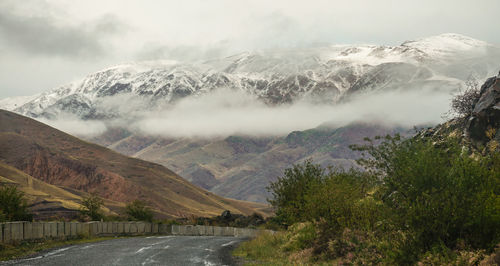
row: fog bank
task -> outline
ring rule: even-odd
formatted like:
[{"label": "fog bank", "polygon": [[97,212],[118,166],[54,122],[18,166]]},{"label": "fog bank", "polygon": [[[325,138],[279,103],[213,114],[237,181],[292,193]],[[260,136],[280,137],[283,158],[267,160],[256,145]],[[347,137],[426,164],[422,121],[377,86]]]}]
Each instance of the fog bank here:
[{"label": "fog bank", "polygon": [[364,94],[352,99],[348,102],[334,105],[330,104],[320,104],[303,101],[292,104],[273,107],[266,105],[254,97],[243,92],[225,89],[195,97],[188,97],[179,101],[174,105],[148,111],[143,110],[148,106],[135,100],[128,102],[125,98],[109,99],[102,102],[107,108],[118,108],[114,110],[121,115],[117,118],[105,120],[82,120],[69,116],[56,120],[41,120],[41,121],[71,134],[86,136],[98,135],[113,127],[121,127],[140,134],[175,138],[192,137],[208,138],[235,135],[264,136],[276,136],[285,135],[293,131],[311,129],[325,123],[341,126],[354,122],[374,122],[397,126],[409,127],[425,124],[436,124],[443,122],[442,115],[449,110],[450,93],[440,91],[436,92],[419,90],[401,91],[394,91],[382,93]]}]

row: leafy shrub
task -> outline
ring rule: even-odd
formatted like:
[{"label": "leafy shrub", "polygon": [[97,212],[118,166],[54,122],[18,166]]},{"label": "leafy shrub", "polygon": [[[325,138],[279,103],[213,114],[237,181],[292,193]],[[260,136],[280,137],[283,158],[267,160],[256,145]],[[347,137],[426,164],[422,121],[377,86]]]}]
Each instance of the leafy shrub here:
[{"label": "leafy shrub", "polygon": [[322,183],[326,177],[324,169],[319,165],[314,165],[311,161],[307,161],[302,164],[295,165],[291,168],[286,169],[283,176],[278,178],[276,182],[271,183],[268,189],[274,197],[268,201],[276,210],[276,221],[286,226],[288,226],[298,222],[306,221],[309,216],[306,209],[307,195],[311,191],[311,187],[316,186]]},{"label": "leafy shrub", "polygon": [[99,197],[96,195],[92,194],[82,200],[82,205],[79,211],[81,215],[85,217],[89,217],[91,220],[96,221],[103,219],[104,216],[103,216],[101,208],[103,204],[103,200]]},{"label": "leafy shrub", "polygon": [[339,263],[354,264],[377,264],[406,265],[418,262],[437,264],[458,264],[479,263],[500,241],[500,154],[493,153],[479,157],[470,155],[456,140],[447,139],[436,142],[419,138],[403,139],[398,135],[394,136],[378,137],[367,145],[352,147],[368,156],[358,162],[365,168],[365,172],[353,170],[345,171],[331,168],[325,170],[309,161],[286,170],[284,175],[269,187],[274,197],[270,202],[276,209],[276,217],[272,219],[273,223],[288,226],[288,234],[282,248],[283,252],[295,252],[299,257],[310,253],[318,260],[335,260]]},{"label": "leafy shrub", "polygon": [[310,190],[306,195],[305,206],[306,217],[311,221],[323,221],[340,233],[346,227],[352,228],[373,227],[371,223],[372,219],[365,219],[367,214],[365,208],[373,202],[368,199],[368,193],[373,189],[376,182],[371,175],[356,170],[344,171],[330,169],[329,173],[323,177],[321,182],[311,185]]},{"label": "leafy shrub", "polygon": [[316,227],[310,222],[305,223],[299,223],[292,225],[294,226],[289,227],[288,236],[287,235],[288,240],[283,247],[285,251],[297,251],[312,247],[317,237],[316,231]]},{"label": "leafy shrub", "polygon": [[370,146],[364,149],[372,156],[371,160],[365,161],[365,165],[377,171],[383,181],[378,193],[380,198],[393,214],[392,221],[399,230],[407,231],[407,242],[411,243],[412,247],[410,251],[419,254],[441,244],[448,248],[454,248],[459,241],[465,241],[465,244],[474,248],[491,248],[499,240],[500,226],[498,196],[495,191],[498,187],[498,180],[500,172],[491,168],[492,160],[488,158],[477,160],[464,153],[455,140],[448,140],[438,143],[416,139],[402,140],[398,137],[387,137],[385,141],[378,147]]},{"label": "leafy shrub", "polygon": [[125,210],[126,213],[129,218],[129,219],[141,221],[147,221],[152,222],[153,218],[153,211],[148,207],[147,207],[145,202],[140,200],[134,200],[126,205]]},{"label": "leafy shrub", "polygon": [[26,199],[23,192],[18,190],[15,186],[3,185],[0,189],[0,222],[11,221],[29,221],[33,220],[32,215],[29,211]]}]

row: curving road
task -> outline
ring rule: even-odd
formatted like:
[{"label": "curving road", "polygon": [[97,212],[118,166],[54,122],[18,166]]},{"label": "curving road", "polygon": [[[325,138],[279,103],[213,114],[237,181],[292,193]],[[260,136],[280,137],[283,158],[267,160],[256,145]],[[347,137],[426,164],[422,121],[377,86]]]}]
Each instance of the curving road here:
[{"label": "curving road", "polygon": [[38,254],[34,257],[18,260],[4,262],[0,264],[15,265],[235,265],[231,257],[231,250],[245,238],[223,237],[199,236],[153,236],[151,237],[140,237],[116,239],[93,243],[69,246]]}]

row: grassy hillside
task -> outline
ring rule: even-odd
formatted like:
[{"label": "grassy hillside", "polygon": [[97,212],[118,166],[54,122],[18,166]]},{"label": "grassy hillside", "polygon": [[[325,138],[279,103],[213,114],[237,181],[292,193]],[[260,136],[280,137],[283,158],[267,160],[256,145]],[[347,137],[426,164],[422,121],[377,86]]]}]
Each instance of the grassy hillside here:
[{"label": "grassy hillside", "polygon": [[[88,196],[88,193],[77,191],[67,188],[52,185],[37,179],[15,168],[0,162],[0,184],[6,184],[15,186],[24,193],[31,210],[37,219],[42,219],[49,218],[53,216],[64,217],[66,216],[71,217],[78,212],[82,198]],[[106,200],[103,210],[106,214],[117,214],[113,211],[123,207],[125,204]]]}]

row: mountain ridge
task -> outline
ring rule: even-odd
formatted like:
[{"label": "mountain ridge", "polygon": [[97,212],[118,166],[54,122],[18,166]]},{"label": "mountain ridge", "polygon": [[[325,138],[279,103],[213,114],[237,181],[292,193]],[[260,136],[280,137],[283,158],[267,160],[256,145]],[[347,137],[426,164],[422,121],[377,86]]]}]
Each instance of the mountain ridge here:
[{"label": "mountain ridge", "polygon": [[[414,41],[407,41],[397,46],[357,45],[334,45],[318,48],[281,50],[276,52],[266,51],[240,54],[224,58],[195,63],[184,63],[166,60],[139,62],[118,65],[91,74],[82,80],[70,83],[43,93],[34,99],[27,98],[28,102],[13,109],[13,105],[7,102],[2,105],[22,114],[34,117],[56,118],[60,113],[70,113],[84,119],[95,119],[112,118],[118,114],[99,106],[99,102],[107,97],[127,95],[135,99],[144,100],[149,108],[160,108],[185,97],[196,96],[221,88],[229,87],[253,95],[264,102],[274,105],[293,102],[305,96],[330,102],[337,101],[354,86],[359,90],[364,87],[358,81],[363,80],[363,76],[378,67],[383,69],[383,63],[392,68],[394,63],[404,67],[409,66],[416,67],[415,71],[430,72],[418,80],[438,80],[448,82],[456,78],[454,86],[460,82],[460,78],[451,76],[440,68],[470,54],[480,57],[486,55],[488,49],[497,49],[493,45],[458,34],[443,34]],[[481,78],[487,75],[488,70],[481,69],[478,74]],[[388,74],[398,76],[400,71],[388,70]],[[402,83],[396,81],[395,86]]]}]

